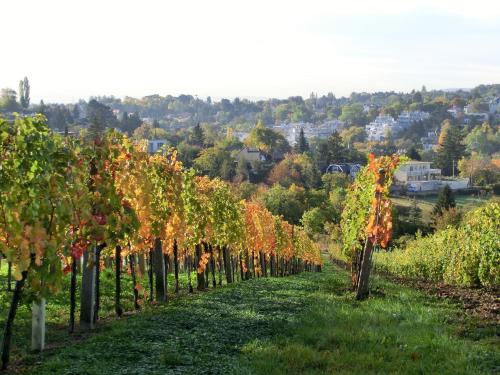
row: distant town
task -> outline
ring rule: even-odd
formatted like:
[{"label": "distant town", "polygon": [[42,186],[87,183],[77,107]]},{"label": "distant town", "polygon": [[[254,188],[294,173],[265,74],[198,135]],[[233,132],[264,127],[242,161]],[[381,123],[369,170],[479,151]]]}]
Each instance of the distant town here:
[{"label": "distant town", "polygon": [[43,114],[52,130],[63,135],[76,135],[88,130],[97,118],[104,128],[115,128],[136,139],[149,140],[149,151],[154,152],[166,147],[175,147],[185,166],[198,168],[202,172],[228,180],[249,181],[253,183],[269,182],[273,169],[290,154],[304,152],[319,175],[326,172],[343,171],[353,176],[360,166],[366,163],[366,155],[371,152],[377,155],[397,153],[408,156],[411,163],[395,175],[394,191],[420,193],[437,193],[445,183],[455,190],[464,190],[474,187],[493,186],[498,176],[498,154],[500,150],[500,85],[482,85],[470,90],[428,91],[425,87],[408,93],[383,92],[373,93],[354,93],[347,97],[338,98],[332,93],[321,96],[312,93],[308,98],[296,97],[255,101],[240,99],[214,101],[209,97],[202,99],[190,95],[170,96],[151,95],[139,99],[133,98],[96,97],[70,104],[44,103],[30,103],[29,97],[30,89],[27,77],[20,82],[19,90],[1,89],[0,110],[5,117],[12,119],[16,113],[26,115]]}]

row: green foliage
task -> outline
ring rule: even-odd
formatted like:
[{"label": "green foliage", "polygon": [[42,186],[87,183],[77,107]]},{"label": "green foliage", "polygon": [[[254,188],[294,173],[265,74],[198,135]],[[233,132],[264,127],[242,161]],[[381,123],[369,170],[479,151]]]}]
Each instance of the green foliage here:
[{"label": "green foliage", "polygon": [[130,127],[130,129],[134,128],[133,133],[133,138],[139,140],[145,139],[149,140],[154,139],[164,139],[167,137],[167,133],[164,129],[160,128],[156,128],[146,123],[144,123],[135,128]]},{"label": "green foliage", "polygon": [[13,90],[9,88],[2,88],[0,94],[0,111],[17,111],[19,108],[17,101],[17,93]]},{"label": "green foliage", "polygon": [[192,145],[185,141],[184,141],[179,144],[178,143],[177,149],[180,161],[182,162],[184,166],[188,168],[192,167],[195,159],[197,158],[201,151],[201,148],[197,146]]},{"label": "green foliage", "polygon": [[321,178],[322,182],[322,186],[326,193],[328,194],[332,191],[337,188],[343,189],[347,189],[350,183],[350,178],[346,174],[340,173],[325,173]]},{"label": "green foliage", "polygon": [[301,127],[298,140],[294,147],[294,151],[298,153],[303,153],[309,151],[309,145],[306,138],[305,137],[303,129]]},{"label": "green foliage", "polygon": [[[374,166],[368,164],[357,173],[354,183],[347,192],[341,217],[341,223],[343,251],[346,256],[351,258],[362,250],[366,237],[366,229],[371,210],[372,202],[375,196],[377,178],[373,170]],[[390,158],[379,158],[377,169],[384,165],[386,175],[384,185],[388,191],[392,183],[392,178],[393,170],[390,166],[392,162]],[[405,158],[401,158],[398,162],[404,162]]]},{"label": "green foliage", "polygon": [[458,161],[465,155],[464,135],[463,130],[461,127],[454,125],[443,126],[439,141],[439,148],[438,148],[436,164],[442,171],[442,175],[449,176],[457,172]]},{"label": "green foliage", "polygon": [[335,131],[327,140],[328,151],[328,164],[333,163],[340,163],[348,161],[348,149],[344,146],[343,141],[339,134]]},{"label": "green foliage", "polygon": [[89,132],[93,137],[98,136],[103,134],[106,128],[113,128],[117,126],[118,122],[112,111],[110,107],[94,99],[89,101],[87,108],[87,117],[90,123]]},{"label": "green foliage", "polygon": [[365,125],[366,121],[366,117],[363,111],[363,105],[357,104],[345,105],[342,109],[342,113],[339,118],[342,121],[344,121],[350,125]]},{"label": "green foliage", "polygon": [[299,193],[290,189],[285,188],[279,184],[275,184],[272,188],[268,190],[264,197],[264,202],[267,209],[275,215],[282,215],[285,220],[293,224],[299,224],[304,211],[304,206],[299,196]]},{"label": "green foliage", "polygon": [[418,205],[416,198],[414,197],[412,200],[408,214],[409,221],[415,226],[417,226],[421,224],[422,216],[422,210]]},{"label": "green foliage", "polygon": [[324,227],[326,222],[328,219],[325,213],[325,210],[319,207],[315,207],[307,211],[305,211],[302,217],[301,222],[305,230],[309,235],[318,234],[324,233],[325,229]]},{"label": "green foliage", "polygon": [[202,147],[204,145],[205,141],[205,137],[204,132],[199,123],[195,126],[194,126],[191,132],[190,139],[190,143],[196,146]]},{"label": "green foliage", "polygon": [[367,222],[371,204],[375,191],[375,180],[373,175],[369,170],[367,165],[358,172],[353,189],[349,189],[345,202],[345,208],[342,213],[341,225],[342,231],[343,250],[344,254],[350,258],[357,252],[362,250],[365,233],[365,229]]},{"label": "green foliage", "polygon": [[492,128],[488,123],[484,123],[475,127],[465,138],[465,143],[467,146],[467,151],[472,153],[473,152],[477,153],[480,155],[491,155],[496,152],[500,151],[500,132],[498,129]]},{"label": "green foliage", "polygon": [[451,208],[457,207],[456,206],[455,198],[453,192],[447,183],[440,192],[436,203],[434,207],[432,212],[433,216],[441,216],[444,210],[448,210]]},{"label": "green foliage", "polygon": [[25,118],[17,117],[12,124],[0,118],[0,253],[12,263],[15,278],[19,280],[22,272],[27,272],[28,284],[37,297],[44,297],[58,290],[62,274],[61,250],[72,240],[67,233],[74,214],[72,199],[78,199],[77,172],[67,166],[76,162],[75,149],[72,144],[64,144],[61,138],[53,136],[45,123],[43,116],[39,115],[33,118]]},{"label": "green foliage", "polygon": [[274,184],[278,183],[285,187],[289,187],[293,184],[308,188],[318,187],[320,179],[320,174],[312,160],[307,154],[287,154],[284,159],[273,168],[269,174],[268,181],[270,184]]},{"label": "green foliage", "polygon": [[[142,121],[137,112],[129,114],[125,111],[119,124],[120,129],[130,135],[134,134],[135,136],[135,132],[140,126],[141,128]],[[147,124],[143,124],[151,128],[151,135],[147,136],[140,137],[139,139],[148,139],[157,138],[154,132],[158,129],[153,129],[153,126]]]},{"label": "green foliage", "polygon": [[255,147],[265,152],[269,153],[274,152],[278,152],[283,154],[290,151],[290,147],[284,136],[269,128],[266,128],[262,122],[259,122],[252,130],[245,142],[249,146]]},{"label": "green foliage", "polygon": [[226,180],[231,180],[235,173],[234,162],[229,152],[219,147],[210,147],[202,150],[197,158],[193,162],[194,167],[203,174],[212,178],[219,177],[219,176]]},{"label": "green foliage", "polygon": [[406,247],[390,252],[380,252],[375,255],[375,263],[377,267],[403,277],[414,277],[445,282],[451,284],[471,286],[478,285],[494,286],[500,284],[500,205],[495,202],[491,202],[478,209],[467,213],[461,225],[457,228],[449,227],[426,237],[418,235],[415,240],[408,242]]},{"label": "green foliage", "polygon": [[19,101],[21,106],[24,110],[28,109],[30,102],[30,86],[29,81],[27,77],[23,77],[25,78],[19,82]]},{"label": "green foliage", "polygon": [[454,207],[447,209],[443,210],[440,215],[434,216],[432,225],[433,229],[438,231],[450,227],[458,227],[461,222],[463,215],[462,211]]}]

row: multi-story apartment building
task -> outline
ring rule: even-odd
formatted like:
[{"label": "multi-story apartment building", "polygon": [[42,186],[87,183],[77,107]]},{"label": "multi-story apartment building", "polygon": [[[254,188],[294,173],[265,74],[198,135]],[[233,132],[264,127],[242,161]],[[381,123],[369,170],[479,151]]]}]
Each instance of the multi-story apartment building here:
[{"label": "multi-story apartment building", "polygon": [[386,136],[388,132],[395,132],[397,125],[397,123],[392,116],[388,115],[379,115],[375,120],[366,125],[365,129],[369,140],[374,141],[379,141],[383,140]]}]

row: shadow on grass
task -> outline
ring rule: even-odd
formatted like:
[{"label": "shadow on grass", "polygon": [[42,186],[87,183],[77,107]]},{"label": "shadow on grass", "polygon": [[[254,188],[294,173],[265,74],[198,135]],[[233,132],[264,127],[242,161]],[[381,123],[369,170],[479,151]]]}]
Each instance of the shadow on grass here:
[{"label": "shadow on grass", "polygon": [[[498,336],[494,340],[493,335],[476,342],[459,338],[457,332],[459,327],[456,322],[461,310],[451,303],[431,297],[410,289],[394,285],[377,277],[372,288],[378,292],[365,301],[357,303],[352,292],[330,293],[329,287],[322,287],[310,296],[312,302],[309,308],[294,321],[286,325],[281,334],[268,340],[255,340],[244,346],[242,359],[246,367],[256,374],[328,374],[332,373],[359,374],[381,373],[386,374],[489,374],[499,370],[500,358],[498,347]],[[318,283],[338,286],[348,283],[345,273],[328,267],[324,277]]]},{"label": "shadow on grass", "polygon": [[[376,277],[373,287],[377,292],[366,301],[357,302],[348,288],[348,276],[344,271],[328,265],[323,273],[308,273],[286,278],[263,278],[239,283],[207,292],[178,298],[165,305],[155,307],[123,319],[101,323],[96,332],[80,342],[68,341],[66,346],[28,357],[35,365],[27,369],[27,373],[46,374],[311,374],[345,373],[350,374],[384,373],[407,374],[418,373],[463,374],[492,373],[499,360],[498,349],[491,337],[473,341],[461,338],[456,334],[459,328],[456,322],[460,310],[454,305]],[[112,278],[105,282],[105,311],[112,307]]]}]

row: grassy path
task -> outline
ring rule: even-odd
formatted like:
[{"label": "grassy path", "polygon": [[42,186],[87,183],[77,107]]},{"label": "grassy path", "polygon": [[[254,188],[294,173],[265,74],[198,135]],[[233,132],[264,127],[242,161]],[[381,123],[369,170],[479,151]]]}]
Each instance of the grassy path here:
[{"label": "grassy path", "polygon": [[34,374],[303,374],[343,373],[348,374],[384,373],[405,374],[463,374],[492,373],[500,370],[498,335],[473,329],[469,335],[463,329],[465,323],[459,323],[461,312],[455,305],[377,278],[374,283],[376,293],[368,301],[357,303],[347,288],[348,279],[345,272],[333,266],[326,266],[325,272],[278,279],[261,279],[244,282],[213,291],[180,298],[168,304],[140,314],[101,325],[92,337],[80,342],[69,342],[66,347],[42,353],[41,364],[27,371]]}]

